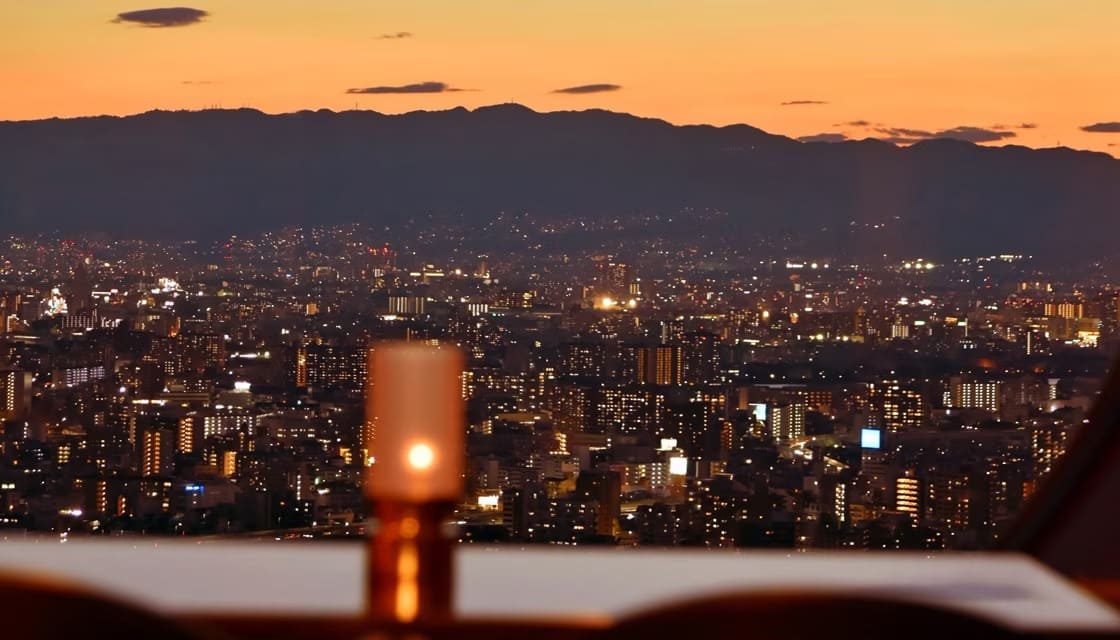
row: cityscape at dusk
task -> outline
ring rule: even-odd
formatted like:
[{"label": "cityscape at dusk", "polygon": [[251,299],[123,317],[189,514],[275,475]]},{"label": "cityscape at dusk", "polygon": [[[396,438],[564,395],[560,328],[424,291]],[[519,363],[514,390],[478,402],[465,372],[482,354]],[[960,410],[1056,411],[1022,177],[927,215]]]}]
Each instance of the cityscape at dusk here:
[{"label": "cityscape at dusk", "polygon": [[0,633],[4,638],[540,640],[769,637],[850,639],[1120,638],[1120,472],[1120,3],[1115,0],[569,0],[565,3],[519,0],[207,0],[169,7],[101,0],[8,1],[0,13]]},{"label": "cityscape at dusk", "polygon": [[433,221],[380,230],[362,226],[288,228],[212,243],[8,236],[2,269],[4,439],[0,483],[6,536],[23,531],[75,535],[231,535],[290,538],[360,535],[364,531],[363,470],[369,460],[364,405],[368,349],[384,339],[457,346],[469,355],[460,390],[468,411],[466,493],[457,509],[462,541],[810,548],[964,549],[990,547],[1085,420],[1120,338],[1120,289],[1089,264],[1077,274],[1042,269],[1026,255],[964,256],[944,262],[913,255],[858,264],[828,256],[728,247],[703,230],[724,223],[715,212],[694,216],[698,236],[632,243],[624,239],[655,220],[574,218],[538,225],[526,216],[503,216],[479,235]]}]

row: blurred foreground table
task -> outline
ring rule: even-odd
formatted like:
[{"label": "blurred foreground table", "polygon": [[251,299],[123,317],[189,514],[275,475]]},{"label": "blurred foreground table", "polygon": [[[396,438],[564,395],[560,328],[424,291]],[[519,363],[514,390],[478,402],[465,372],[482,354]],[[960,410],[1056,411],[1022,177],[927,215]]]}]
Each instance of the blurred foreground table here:
[{"label": "blurred foreground table", "polygon": [[[588,629],[603,628],[634,614],[691,600],[724,595],[795,593],[895,599],[951,609],[1028,634],[1120,634],[1120,615],[1111,606],[1027,556],[1008,553],[974,553],[940,554],[844,552],[797,553],[758,551],[607,549],[462,545],[456,550],[455,614],[462,619],[561,625]],[[71,540],[63,544],[52,538],[0,542],[0,574],[56,579],[175,618],[260,618],[355,619],[362,613],[365,547],[358,542],[199,542],[181,539]]]}]

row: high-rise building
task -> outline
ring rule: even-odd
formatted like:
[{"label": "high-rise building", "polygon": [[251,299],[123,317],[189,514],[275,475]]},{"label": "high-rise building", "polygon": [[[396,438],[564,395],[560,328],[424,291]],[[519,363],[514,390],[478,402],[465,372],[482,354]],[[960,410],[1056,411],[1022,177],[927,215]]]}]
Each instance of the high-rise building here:
[{"label": "high-rise building", "polygon": [[645,383],[659,385],[680,385],[684,382],[682,355],[682,349],[680,345],[661,345],[652,347],[643,347],[641,359],[644,363],[644,368],[640,363],[639,371]]},{"label": "high-rise building", "polygon": [[561,348],[561,354],[559,372],[563,375],[575,377],[581,377],[600,378],[604,376],[606,367],[606,351],[603,344],[592,343],[574,342],[565,344]]},{"label": "high-rise building", "polygon": [[952,469],[935,471],[930,475],[926,484],[926,498],[925,511],[926,519],[931,525],[944,531],[955,531],[967,528],[969,521],[969,505],[970,499],[968,478],[965,473]]},{"label": "high-rise building", "polygon": [[895,380],[884,380],[884,381],[870,384],[868,388],[869,403],[873,411],[882,414],[883,425],[889,432],[896,432],[901,429],[921,426],[927,417],[927,409],[924,397],[918,390]]},{"label": "high-rise building", "polygon": [[585,500],[594,501],[598,508],[596,515],[596,533],[603,536],[611,536],[615,535],[621,510],[621,477],[619,473],[612,471],[599,472],[595,471],[581,471],[577,479],[576,496]]},{"label": "high-rise building", "polygon": [[73,270],[71,282],[67,288],[69,313],[79,312],[90,308],[93,303],[92,289],[93,289],[89,272],[85,262],[79,260]]},{"label": "high-rise building", "polygon": [[954,408],[975,408],[995,413],[999,412],[1001,399],[1000,382],[992,380],[978,380],[963,376],[952,376],[949,382],[949,394],[950,406]]},{"label": "high-rise building", "polygon": [[1049,302],[1044,305],[1044,313],[1046,316],[1059,317],[1069,319],[1076,319],[1084,317],[1084,303],[1073,301],[1063,301],[1061,302]]},{"label": "high-rise building", "polygon": [[294,378],[297,387],[319,387],[347,386],[359,389],[365,386],[367,349],[359,346],[338,346],[322,344],[309,344],[299,348],[295,355]]},{"label": "high-rise building", "polygon": [[11,320],[17,316],[20,304],[20,296],[17,294],[0,294],[0,337],[11,331]]},{"label": "high-rise building", "polygon": [[95,365],[91,366],[76,366],[57,369],[53,372],[52,381],[56,388],[72,388],[87,384],[96,381],[104,379],[106,371],[104,365]]},{"label": "high-rise building", "polygon": [[683,320],[679,319],[662,321],[661,325],[660,338],[662,344],[677,343],[683,338],[685,328]]},{"label": "high-rise building", "polygon": [[594,407],[597,429],[601,433],[636,433],[650,430],[655,419],[658,400],[663,397],[639,386],[607,386],[602,388],[593,396],[596,401]]},{"label": "high-rise building", "polygon": [[1065,452],[1068,446],[1070,435],[1068,427],[1058,421],[1032,420],[1029,427],[1031,438],[1030,444],[1031,450],[1032,473],[1036,481],[1050,472],[1056,462]]},{"label": "high-rise building", "polygon": [[805,416],[807,408],[804,403],[779,403],[769,406],[768,411],[771,433],[774,438],[780,442],[787,442],[802,438],[805,433]]},{"label": "high-rise building", "polygon": [[15,370],[0,371],[0,419],[7,420],[26,417],[30,410],[32,391],[33,376],[31,372]]},{"label": "high-rise building", "polygon": [[714,382],[720,370],[719,336],[713,333],[701,331],[684,333],[681,343],[682,377],[684,382],[690,384],[702,384]]},{"label": "high-rise building", "polygon": [[176,441],[175,435],[170,429],[152,429],[143,432],[141,455],[141,476],[153,476],[170,475],[172,471],[173,458]]},{"label": "high-rise building", "polygon": [[182,369],[200,371],[207,369],[220,369],[225,366],[227,353],[225,336],[211,333],[183,333],[178,336],[173,343],[172,352],[182,362]]},{"label": "high-rise building", "polygon": [[176,451],[180,453],[192,453],[201,447],[203,439],[203,433],[204,417],[196,413],[192,413],[179,418],[176,427]]},{"label": "high-rise building", "polygon": [[426,307],[426,301],[423,296],[419,296],[402,294],[389,296],[389,313],[397,315],[424,315]]},{"label": "high-rise building", "polygon": [[923,500],[922,483],[912,470],[908,470],[895,479],[895,489],[894,510],[911,516],[912,521],[915,525],[920,521],[923,511]]},{"label": "high-rise building", "polygon": [[599,271],[596,280],[596,289],[602,293],[620,297],[628,294],[631,281],[631,270],[628,264],[609,262],[601,262],[596,265]]},{"label": "high-rise building", "polygon": [[556,427],[560,430],[567,433],[573,433],[591,430],[593,414],[593,392],[591,388],[581,385],[563,385],[558,387],[554,397],[550,401]]}]

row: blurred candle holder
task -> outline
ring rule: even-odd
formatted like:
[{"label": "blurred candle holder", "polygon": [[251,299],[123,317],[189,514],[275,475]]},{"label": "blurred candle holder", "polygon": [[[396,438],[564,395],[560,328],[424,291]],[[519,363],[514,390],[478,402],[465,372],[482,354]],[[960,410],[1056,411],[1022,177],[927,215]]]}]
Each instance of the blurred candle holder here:
[{"label": "blurred candle holder", "polygon": [[375,346],[370,353],[366,415],[369,458],[365,485],[372,518],[369,538],[367,607],[370,620],[403,624],[446,621],[451,617],[453,573],[452,553],[453,533],[446,525],[462,495],[465,438],[464,409],[460,384],[464,361],[463,353],[454,348],[390,342]]}]

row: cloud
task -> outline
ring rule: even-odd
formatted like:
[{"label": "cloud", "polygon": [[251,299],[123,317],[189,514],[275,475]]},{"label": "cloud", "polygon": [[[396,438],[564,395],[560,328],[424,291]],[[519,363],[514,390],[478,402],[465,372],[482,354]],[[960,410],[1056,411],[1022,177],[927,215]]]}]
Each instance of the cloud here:
[{"label": "cloud", "polygon": [[846,122],[834,124],[833,126],[838,127],[842,126],[863,127],[869,127],[872,123],[866,120],[857,120]]},{"label": "cloud", "polygon": [[968,126],[960,126],[939,132],[932,138],[961,140],[974,143],[993,142],[1016,136],[1015,132],[1007,131],[1000,131],[978,127]]},{"label": "cloud", "polygon": [[1017,136],[1013,131],[1001,130],[995,127],[989,128],[970,126],[958,126],[953,128],[939,131],[931,131],[898,127],[878,127],[873,130],[883,135],[878,139],[896,144],[911,144],[925,140],[942,139],[952,139],[975,143],[993,142]]},{"label": "cloud", "polygon": [[464,91],[464,89],[454,88],[443,82],[429,81],[424,82],[395,86],[376,86],[360,88],[351,88],[346,91],[347,94],[422,94],[455,92]]},{"label": "cloud", "polygon": [[396,40],[403,39],[412,38],[414,34],[410,32],[405,32],[397,32],[387,33],[381,34],[375,37],[375,39],[382,40]]},{"label": "cloud", "polygon": [[118,14],[112,22],[120,24],[129,23],[151,28],[181,27],[199,23],[210,13],[198,9],[183,7],[169,7],[129,11]]},{"label": "cloud", "polygon": [[608,92],[616,91],[622,89],[621,85],[606,83],[598,83],[594,84],[580,85],[553,90],[551,93],[568,94],[586,94]]},{"label": "cloud", "polygon": [[1120,133],[1120,122],[1102,122],[1080,127],[1082,131],[1096,133]]},{"label": "cloud", "polygon": [[874,131],[894,137],[920,139],[931,138],[935,136],[933,132],[922,130],[898,127],[879,127]]},{"label": "cloud", "polygon": [[991,129],[999,131],[1013,129],[1021,129],[1025,130],[1038,128],[1036,123],[1023,122],[1025,123],[1007,125],[1009,124],[997,124],[990,126]]},{"label": "cloud", "polygon": [[817,142],[834,143],[849,140],[848,136],[843,133],[819,133],[819,134],[803,136],[797,138],[799,141],[808,143]]},{"label": "cloud", "polygon": [[825,105],[830,103],[828,101],[814,100],[793,100],[791,101],[781,102],[779,106],[790,106],[813,105]]}]

